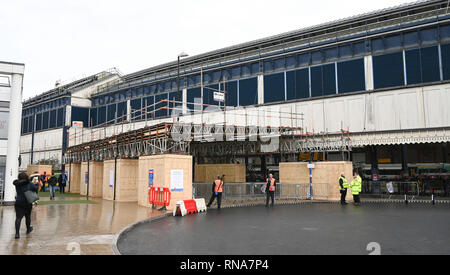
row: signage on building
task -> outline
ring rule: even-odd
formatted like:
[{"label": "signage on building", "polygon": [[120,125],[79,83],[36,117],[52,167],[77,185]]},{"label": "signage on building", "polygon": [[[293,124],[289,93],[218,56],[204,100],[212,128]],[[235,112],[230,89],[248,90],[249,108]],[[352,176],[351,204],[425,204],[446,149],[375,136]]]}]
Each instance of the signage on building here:
[{"label": "signage on building", "polygon": [[221,92],[214,92],[214,101],[220,102],[224,102],[225,100],[225,94]]},{"label": "signage on building", "polygon": [[373,174],[373,181],[378,181],[378,174]]},{"label": "signage on building", "polygon": [[83,128],[83,122],[81,121],[73,121],[72,123],[72,127],[78,127]]},{"label": "signage on building", "polygon": [[148,186],[149,188],[153,187],[154,177],[154,169],[149,169],[148,174]]},{"label": "signage on building", "polygon": [[184,170],[171,170],[171,174],[170,189],[171,192],[183,192],[184,190]]}]

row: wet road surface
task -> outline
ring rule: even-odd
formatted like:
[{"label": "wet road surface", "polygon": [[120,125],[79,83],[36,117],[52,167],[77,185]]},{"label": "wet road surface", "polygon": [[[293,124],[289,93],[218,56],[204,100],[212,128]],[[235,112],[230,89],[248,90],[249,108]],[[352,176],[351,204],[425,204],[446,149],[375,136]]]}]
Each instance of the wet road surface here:
[{"label": "wet road surface", "polygon": [[368,243],[376,242],[380,244],[382,254],[450,254],[450,205],[442,204],[434,206],[430,204],[368,203],[358,208],[352,205],[342,206],[335,204],[308,204],[285,206],[278,206],[268,209],[263,206],[223,209],[219,211],[214,209],[204,213],[180,217],[169,217],[142,224],[122,235],[118,242],[118,249],[123,254],[204,255],[252,255],[357,254],[367,255],[372,252],[367,250]]}]

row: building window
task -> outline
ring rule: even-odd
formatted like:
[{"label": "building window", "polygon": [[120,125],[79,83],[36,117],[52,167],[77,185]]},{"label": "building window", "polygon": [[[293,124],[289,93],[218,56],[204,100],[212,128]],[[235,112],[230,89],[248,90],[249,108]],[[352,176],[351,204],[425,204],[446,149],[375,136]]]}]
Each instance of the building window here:
[{"label": "building window", "polygon": [[166,93],[164,94],[160,94],[155,96],[155,118],[159,118],[166,117],[168,116],[168,112],[167,107],[168,107],[168,103],[169,102],[163,101],[168,99],[168,94]]},{"label": "building window", "polygon": [[404,86],[403,52],[397,52],[383,55],[373,56],[373,66],[374,88],[376,89],[393,87]]},{"label": "building window", "polygon": [[192,112],[200,111],[201,109],[201,88],[193,88],[187,90],[187,108]]},{"label": "building window", "polygon": [[226,106],[230,106],[234,107],[238,106],[238,82],[236,81],[231,81],[233,82],[228,82],[225,84],[226,96]]},{"label": "building window", "polygon": [[278,102],[285,101],[285,78],[284,73],[276,73],[278,74],[266,75],[264,77],[264,103]]},{"label": "building window", "polygon": [[344,93],[362,91],[366,90],[365,80],[364,59],[356,59],[358,60],[353,60],[341,62],[337,62],[338,86],[338,93]]},{"label": "building window", "polygon": [[116,115],[117,109],[116,104],[112,104],[107,106],[107,124],[114,124],[116,119]]},{"label": "building window", "polygon": [[299,69],[301,70],[290,71],[286,73],[287,93],[287,100],[301,99],[305,98],[309,98],[309,68]]},{"label": "building window", "polygon": [[407,78],[407,84],[418,84],[423,83],[440,81],[439,55],[437,45],[432,47],[410,50],[406,51],[405,54]]},{"label": "building window", "polygon": [[320,96],[336,94],[336,83],[335,64],[322,65],[321,66],[311,67],[311,91],[312,97],[316,97]]},{"label": "building window", "polygon": [[143,119],[142,115],[142,111],[140,111],[142,107],[142,100],[140,97],[139,99],[135,99],[130,101],[131,111],[131,118],[133,121],[136,120],[141,120]]},{"label": "building window", "polygon": [[247,106],[254,105],[258,104],[258,92],[257,79],[256,77],[254,78],[247,79],[241,80],[239,82],[239,106]]}]

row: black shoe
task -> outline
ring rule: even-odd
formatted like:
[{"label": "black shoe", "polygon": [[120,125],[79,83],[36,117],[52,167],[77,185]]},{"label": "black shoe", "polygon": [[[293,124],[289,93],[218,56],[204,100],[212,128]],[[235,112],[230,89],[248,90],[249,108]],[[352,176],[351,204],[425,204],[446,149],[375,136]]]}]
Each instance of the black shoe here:
[{"label": "black shoe", "polygon": [[16,232],[15,239],[19,239],[20,237],[21,236],[17,233]]},{"label": "black shoe", "polygon": [[29,229],[27,229],[26,233],[27,235],[31,233],[32,232],[34,228],[33,228],[31,225]]}]

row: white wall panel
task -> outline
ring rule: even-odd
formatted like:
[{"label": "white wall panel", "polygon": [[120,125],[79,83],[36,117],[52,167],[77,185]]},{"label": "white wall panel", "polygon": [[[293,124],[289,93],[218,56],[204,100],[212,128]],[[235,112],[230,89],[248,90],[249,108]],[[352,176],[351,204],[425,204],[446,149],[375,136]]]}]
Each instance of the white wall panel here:
[{"label": "white wall panel", "polygon": [[327,113],[326,127],[329,132],[336,132],[341,130],[341,124],[344,128],[346,124],[345,117],[345,113],[349,111],[345,108],[345,102],[343,98],[340,98],[335,100],[329,101],[327,101],[326,108],[326,115]]},{"label": "white wall panel", "polygon": [[448,101],[449,100],[448,91],[444,89],[440,89],[436,88],[432,88],[424,89],[424,104],[426,119],[426,126],[430,128],[437,127],[441,127],[445,126],[445,122],[447,122],[446,126],[449,126],[449,120],[447,115],[450,104]]},{"label": "white wall panel", "polygon": [[394,94],[390,93],[384,94],[375,94],[375,99],[376,105],[375,110],[375,116],[377,129],[392,130],[396,129],[396,123],[395,98]]},{"label": "white wall panel", "polygon": [[19,170],[22,171],[26,171],[28,166],[30,163],[31,158],[31,154],[29,153],[25,154],[21,154],[21,165],[19,166]]},{"label": "white wall panel", "polygon": [[55,130],[45,131],[43,132],[35,133],[34,142],[34,150],[37,151],[43,150],[60,149],[62,148],[62,129],[57,129]]},{"label": "white wall panel", "polygon": [[29,152],[31,150],[32,144],[32,135],[31,134],[27,135],[21,136],[20,141],[20,152]]},{"label": "white wall panel", "polygon": [[313,101],[312,104],[312,126],[311,124],[312,129],[315,133],[319,133],[325,131],[324,126],[324,102],[325,101],[322,100],[318,101]]},{"label": "white wall panel", "polygon": [[354,96],[347,99],[347,105],[346,109],[348,113],[348,119],[346,124],[344,124],[344,130],[348,130],[352,132],[360,132],[364,131],[365,115],[366,117],[365,101],[363,96]]},{"label": "white wall panel", "polygon": [[398,120],[399,118],[398,125],[399,129],[409,129],[417,127],[419,120],[420,122],[419,115],[419,111],[417,99],[417,90],[407,91],[398,93],[396,103],[396,109]]}]

